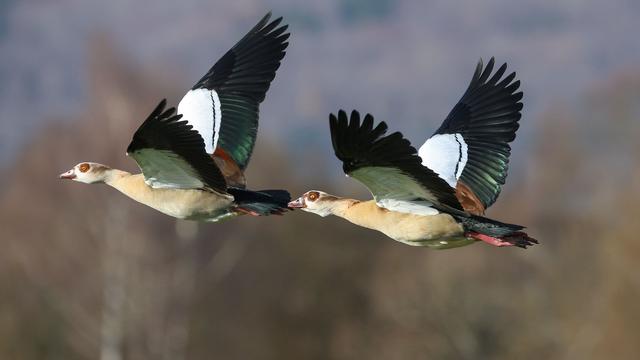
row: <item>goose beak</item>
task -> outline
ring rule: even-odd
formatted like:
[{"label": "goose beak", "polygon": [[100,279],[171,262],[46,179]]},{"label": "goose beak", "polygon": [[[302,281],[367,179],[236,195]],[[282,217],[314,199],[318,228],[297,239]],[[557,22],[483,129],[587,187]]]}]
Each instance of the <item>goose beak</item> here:
[{"label": "goose beak", "polygon": [[303,208],[307,207],[306,206],[304,199],[304,197],[299,197],[299,198],[288,203],[288,207],[292,209]]},{"label": "goose beak", "polygon": [[59,178],[62,179],[74,179],[76,176],[74,169],[72,169],[68,171],[59,175]]}]

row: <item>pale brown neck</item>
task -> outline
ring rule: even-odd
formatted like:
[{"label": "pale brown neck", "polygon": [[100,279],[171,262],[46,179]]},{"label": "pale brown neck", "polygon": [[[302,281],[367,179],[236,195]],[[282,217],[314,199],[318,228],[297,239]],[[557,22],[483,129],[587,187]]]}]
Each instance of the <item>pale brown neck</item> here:
[{"label": "pale brown neck", "polygon": [[142,174],[137,174],[133,175],[124,171],[116,170],[110,177],[109,181],[105,181],[105,183],[131,198],[139,202],[147,204],[152,200],[154,189],[147,185]]},{"label": "pale brown neck", "polygon": [[113,187],[117,187],[118,180],[122,179],[123,178],[131,176],[132,175],[128,172],[122,170],[116,169],[108,169],[105,178],[105,183]]},{"label": "pale brown neck", "polygon": [[348,217],[348,210],[355,204],[359,203],[361,201],[357,200],[348,198],[336,198],[335,200],[331,200],[331,204],[327,207],[329,208],[331,214],[339,217],[346,218]]}]

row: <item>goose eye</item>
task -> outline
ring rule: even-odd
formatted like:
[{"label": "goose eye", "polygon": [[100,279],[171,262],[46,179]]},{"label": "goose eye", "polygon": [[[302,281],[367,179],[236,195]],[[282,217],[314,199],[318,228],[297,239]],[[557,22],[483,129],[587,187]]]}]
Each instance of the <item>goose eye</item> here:
[{"label": "goose eye", "polygon": [[87,172],[90,168],[90,165],[86,163],[84,163],[79,166],[79,170],[83,173]]},{"label": "goose eye", "polygon": [[310,192],[308,196],[308,199],[312,201],[314,201],[318,199],[319,197],[319,193],[317,192]]}]

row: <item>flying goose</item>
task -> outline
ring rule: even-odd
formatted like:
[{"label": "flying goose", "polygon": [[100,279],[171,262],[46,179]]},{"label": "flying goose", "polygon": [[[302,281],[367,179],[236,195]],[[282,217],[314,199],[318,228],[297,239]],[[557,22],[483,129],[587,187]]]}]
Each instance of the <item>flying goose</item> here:
[{"label": "flying goose", "polygon": [[480,59],[467,90],[436,132],[417,151],[399,131],[386,136],[387,126],[383,121],[374,126],[374,118],[368,113],[362,121],[357,111],[352,111],[350,119],[342,109],[337,116],[330,114],[330,131],[335,154],[343,163],[343,169],[347,176],[355,178],[365,185],[373,195],[374,200],[364,201],[339,197],[315,190],[309,191],[288,204],[290,208],[297,208],[322,216],[335,215],[360,226],[379,231],[392,238],[405,244],[443,249],[464,246],[480,240],[496,246],[516,246],[524,248],[538,242],[523,232],[524,226],[502,223],[482,216],[486,208],[495,203],[507,174],[510,149],[509,143],[514,140],[522,107],[522,92],[516,92],[520,84],[513,73],[503,78],[507,65],[503,65],[491,76],[495,61],[492,57],[485,69]]},{"label": "flying goose", "polygon": [[135,133],[127,151],[140,167],[142,174],[133,174],[93,162],[81,162],[59,177],[85,183],[105,183],[133,199],[168,215],[178,218],[213,222],[243,214],[258,215],[280,214],[286,210],[290,196],[286,190],[251,191],[245,189],[244,171],[250,159],[257,135],[259,107],[284,56],[288,43],[287,24],[279,27],[282,17],[270,22],[270,12],[219,60],[186,94],[179,103],[177,111],[173,108],[166,109],[166,100],[161,101]]}]

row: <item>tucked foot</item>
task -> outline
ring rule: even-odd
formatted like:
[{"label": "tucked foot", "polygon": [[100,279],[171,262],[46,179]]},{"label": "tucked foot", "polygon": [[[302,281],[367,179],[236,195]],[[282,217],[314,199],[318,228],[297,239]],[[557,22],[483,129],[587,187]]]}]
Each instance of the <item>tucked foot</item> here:
[{"label": "tucked foot", "polygon": [[244,214],[254,216],[260,216],[262,215],[257,212],[252,210],[239,207],[236,207],[236,211],[242,214]]},{"label": "tucked foot", "polygon": [[485,242],[491,245],[499,247],[508,246],[516,246],[522,248],[526,248],[531,245],[538,244],[537,240],[528,236],[525,232],[516,232],[507,236],[500,238],[494,237],[479,233],[475,232],[468,232],[464,234],[466,237]]}]

